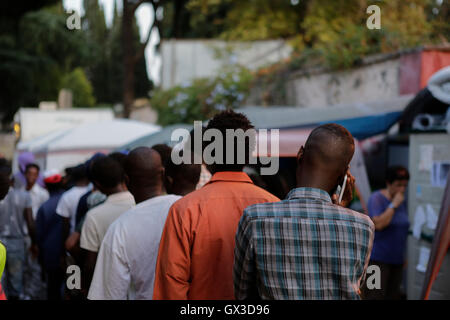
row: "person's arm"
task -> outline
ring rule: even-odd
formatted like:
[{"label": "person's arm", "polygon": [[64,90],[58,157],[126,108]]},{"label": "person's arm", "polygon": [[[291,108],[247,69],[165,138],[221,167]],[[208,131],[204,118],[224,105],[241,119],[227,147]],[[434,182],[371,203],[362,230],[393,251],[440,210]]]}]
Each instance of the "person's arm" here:
[{"label": "person's arm", "polygon": [[127,262],[126,250],[124,250],[120,244],[120,240],[117,238],[118,230],[110,228],[102,242],[97,258],[95,269],[89,290],[88,299],[91,300],[126,300],[131,282],[131,277],[129,268]]},{"label": "person's arm", "polygon": [[[394,197],[392,201],[390,206],[384,210],[381,214],[378,215],[374,214],[370,216],[372,216],[372,221],[374,222],[375,228],[378,232],[386,228],[390,224],[393,217],[395,213],[395,211],[401,204],[404,200],[404,195],[401,193],[397,193]],[[369,205],[369,213],[370,211],[377,212],[377,207],[376,209],[377,204],[373,205]]]},{"label": "person's arm", "polygon": [[44,213],[42,207],[38,210],[36,217],[36,224],[35,222],[36,228],[36,243],[38,247],[39,251],[39,256],[38,260],[41,265],[42,265],[42,260],[43,242],[44,236],[46,233],[46,225]]},{"label": "person's arm", "polygon": [[[62,246],[64,249],[65,242],[69,235],[70,231],[71,218],[65,194],[63,194],[63,195],[60,199],[57,206],[56,211],[57,214],[62,217]],[[65,256],[65,253],[63,249],[64,256]]]},{"label": "person's arm", "polygon": [[62,218],[62,238],[63,248],[65,247],[65,243],[68,237],[69,237],[70,229],[70,218]]},{"label": "person's arm", "polygon": [[180,215],[181,210],[177,210],[176,204],[170,209],[163,232],[158,253],[155,276],[155,282],[153,296],[153,300],[187,300],[190,286],[190,272],[191,264],[189,228],[183,225],[182,217]]},{"label": "person's arm", "polygon": [[374,241],[375,231],[375,227],[373,223],[368,227],[370,228],[370,232],[367,238],[365,239],[368,239],[368,243],[366,248],[366,252],[364,262],[363,272],[360,278],[359,279],[359,284],[356,289],[359,296],[360,295],[361,296],[366,280],[367,273],[367,269],[369,265],[371,255]]},{"label": "person's arm", "polygon": [[81,249],[85,252],[84,257],[85,257],[82,275],[83,273],[82,280],[82,291],[86,298],[87,297],[95,269],[97,257],[98,253],[89,250]]},{"label": "person's arm", "polygon": [[353,192],[355,185],[355,180],[354,176],[350,173],[350,169],[348,169],[347,172],[347,179],[345,188],[344,193],[342,199],[340,203],[338,203],[338,196],[337,194],[333,194],[331,198],[333,203],[343,207],[348,207],[351,203],[353,199]]},{"label": "person's arm", "polygon": [[32,209],[33,208],[29,207],[24,209],[23,215],[27,225],[28,231],[31,241],[31,245],[30,250],[33,256],[33,258],[36,258],[38,254],[38,249],[36,239],[36,234],[35,223],[33,219]]},{"label": "person's arm", "polygon": [[80,240],[80,245],[82,253],[84,257],[83,272],[82,281],[83,285],[82,292],[87,296],[93,275],[94,273],[97,256],[100,246],[100,242],[96,225],[95,221],[92,217],[92,215],[88,212],[84,223],[82,228]]},{"label": "person's arm", "polygon": [[44,214],[42,208],[42,206],[38,211],[36,215],[35,228],[36,242],[39,247],[43,246],[42,245],[43,237],[46,233],[45,226],[46,226]]},{"label": "person's arm", "polygon": [[236,300],[255,299],[259,297],[256,284],[255,266],[253,244],[251,238],[251,228],[246,217],[245,211],[239,223],[235,239],[234,262],[233,271],[234,291]]},{"label": "person's arm", "polygon": [[[6,262],[6,249],[2,243],[1,241],[0,243],[0,280],[2,277],[3,273]],[[1,293],[1,289],[0,291]]]}]

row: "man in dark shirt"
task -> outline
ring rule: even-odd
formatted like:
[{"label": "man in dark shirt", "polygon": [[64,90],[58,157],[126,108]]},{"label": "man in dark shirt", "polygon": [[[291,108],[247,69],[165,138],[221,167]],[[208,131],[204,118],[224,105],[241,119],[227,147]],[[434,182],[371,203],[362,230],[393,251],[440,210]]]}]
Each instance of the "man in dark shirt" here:
[{"label": "man in dark shirt", "polygon": [[51,300],[62,300],[62,287],[64,280],[64,271],[61,266],[60,259],[63,249],[61,241],[62,235],[62,217],[56,213],[56,207],[64,191],[62,187],[62,177],[58,173],[45,177],[44,181],[51,197],[39,208],[36,219],[36,230],[37,242],[39,249],[39,260],[46,278],[48,299]]}]

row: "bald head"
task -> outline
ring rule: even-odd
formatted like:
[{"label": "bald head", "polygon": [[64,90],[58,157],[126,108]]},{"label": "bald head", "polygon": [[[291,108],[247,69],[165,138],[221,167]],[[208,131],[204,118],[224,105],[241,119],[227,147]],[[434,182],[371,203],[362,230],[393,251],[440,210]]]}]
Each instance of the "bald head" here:
[{"label": "bald head", "polygon": [[328,189],[331,189],[338,184],[345,174],[354,153],[354,139],[348,130],[337,124],[328,124],[317,127],[313,130],[309,136],[304,146],[299,153],[299,170],[298,174],[303,177],[297,177],[309,182],[318,185],[327,186]]},{"label": "bald head", "polygon": [[125,162],[125,171],[128,178],[128,186],[130,191],[134,196],[137,202],[142,202],[137,198],[146,198],[144,200],[163,192],[163,178],[164,170],[159,152],[147,147],[140,147],[133,150],[129,153]]},{"label": "bald head", "polygon": [[337,124],[327,124],[318,127],[313,130],[306,141],[304,149],[305,155],[305,159],[313,165],[317,165],[338,168],[347,166],[353,157],[354,149],[354,139],[348,130]]}]

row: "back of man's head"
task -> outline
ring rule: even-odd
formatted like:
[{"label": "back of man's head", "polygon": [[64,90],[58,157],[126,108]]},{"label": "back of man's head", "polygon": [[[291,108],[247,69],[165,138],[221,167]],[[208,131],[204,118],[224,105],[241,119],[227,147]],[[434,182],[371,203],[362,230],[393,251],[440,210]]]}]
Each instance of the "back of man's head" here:
[{"label": "back of man's head", "polygon": [[81,184],[87,184],[88,182],[88,180],[86,170],[86,166],[84,163],[76,166],[67,170],[72,180],[76,185]]},{"label": "back of man's head", "polygon": [[[189,163],[176,164],[169,158],[165,165],[165,186],[168,193],[179,195],[183,196],[195,190],[197,184],[200,178],[201,168],[201,164],[195,164],[193,160]],[[192,159],[195,156],[192,155]]]},{"label": "back of man's head", "polygon": [[[128,185],[130,192],[136,197],[137,193],[145,194],[151,189],[161,189],[163,186],[163,182],[164,168],[160,156],[157,151],[147,147],[140,147],[131,151],[128,155],[125,164],[125,172],[128,178]],[[138,199],[136,199],[137,203]]]},{"label": "back of man's head", "polygon": [[150,148],[156,151],[157,151],[160,156],[163,166],[170,160],[171,156],[172,148],[166,144],[157,144],[153,146]]},{"label": "back of man's head", "polygon": [[94,182],[103,193],[107,194],[109,190],[113,189],[121,185],[124,181],[124,170],[120,163],[115,159],[109,156],[105,156],[95,160],[92,166],[92,174]]},{"label": "back of man's head", "polygon": [[119,152],[114,152],[108,155],[108,156],[112,158],[118,162],[122,167],[123,168],[124,168],[127,157],[128,156],[123,153]]},{"label": "back of man's head", "polygon": [[347,170],[354,153],[354,140],[349,131],[342,126],[337,124],[325,124],[314,129],[309,136],[304,147],[300,150],[299,167],[303,175],[309,175],[313,178],[330,180],[323,183],[334,185],[344,176]]},{"label": "back of man's head", "polygon": [[[210,129],[216,129],[222,134],[223,142],[223,156],[222,160],[223,164],[214,163],[214,164],[208,166],[209,171],[212,173],[223,171],[242,171],[243,167],[248,163],[251,154],[254,148],[254,140],[255,136],[253,131],[254,127],[249,120],[244,114],[235,112],[232,110],[226,110],[217,114],[209,121],[207,126],[205,129],[205,134]],[[244,148],[240,147],[237,136],[231,141],[226,140],[227,134],[227,129],[231,129],[238,134],[238,129],[243,130],[241,131],[250,135],[245,136],[245,141]],[[234,157],[232,163],[227,163],[227,145],[229,146],[233,145],[234,151]],[[208,146],[211,142],[204,142],[204,148]],[[245,159],[244,163],[240,163],[239,158]]]}]

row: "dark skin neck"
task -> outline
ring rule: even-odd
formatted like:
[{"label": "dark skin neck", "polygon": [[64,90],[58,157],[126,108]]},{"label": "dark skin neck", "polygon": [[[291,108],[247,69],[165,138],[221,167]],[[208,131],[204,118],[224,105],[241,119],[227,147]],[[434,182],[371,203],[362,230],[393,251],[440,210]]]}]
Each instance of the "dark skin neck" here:
[{"label": "dark skin neck", "polygon": [[339,179],[334,178],[329,174],[326,173],[326,169],[320,170],[311,170],[311,168],[305,168],[299,167],[297,170],[297,187],[304,187],[315,188],[320,189],[325,191],[332,196],[338,184]]},{"label": "dark skin neck", "polygon": [[87,180],[84,179],[82,180],[80,180],[75,183],[75,186],[79,187],[83,187],[88,185],[90,183],[89,180],[85,179]]},{"label": "dark skin neck", "polygon": [[140,187],[136,188],[130,187],[132,193],[134,197],[136,204],[143,202],[154,197],[160,196],[164,194],[165,193],[165,189],[164,189],[161,184],[156,186]]},{"label": "dark skin neck", "polygon": [[27,183],[26,190],[28,191],[32,189],[34,185],[34,182],[33,184]]},{"label": "dark skin neck", "polygon": [[183,184],[178,184],[177,186],[173,186],[172,189],[172,193],[176,195],[184,196],[191,192],[195,190],[196,186],[196,183],[195,185]]}]

